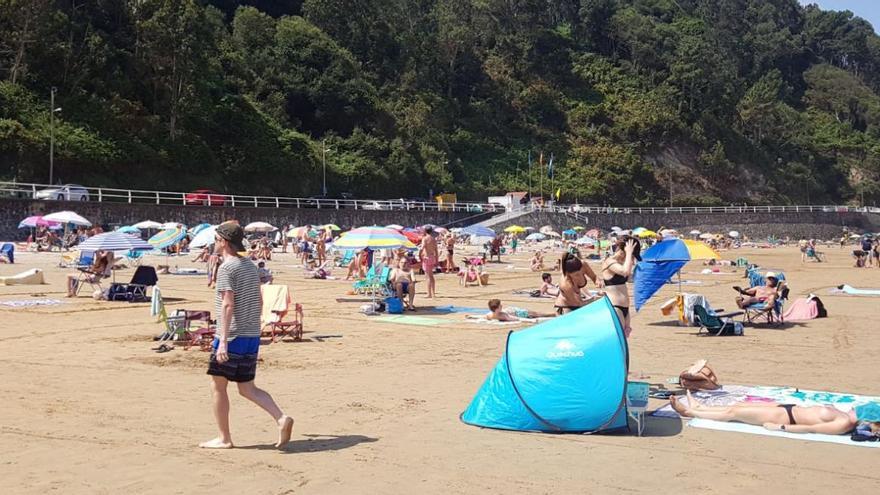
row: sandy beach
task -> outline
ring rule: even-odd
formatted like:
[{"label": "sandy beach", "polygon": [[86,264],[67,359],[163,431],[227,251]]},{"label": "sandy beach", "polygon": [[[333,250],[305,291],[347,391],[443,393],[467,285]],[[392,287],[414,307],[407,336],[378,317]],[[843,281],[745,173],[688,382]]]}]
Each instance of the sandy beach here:
[{"label": "sandy beach", "polygon": [[[4,355],[0,433],[0,489],[3,493],[126,494],[157,493],[445,493],[652,493],[671,491],[713,493],[868,493],[876,489],[879,450],[686,427],[681,420],[649,417],[645,434],[558,435],[485,430],[463,424],[458,417],[502,353],[508,327],[468,323],[462,314],[434,314],[427,307],[450,305],[484,308],[488,299],[548,312],[553,300],[514,296],[511,291],[538,287],[539,277],[527,269],[529,253],[522,253],[490,266],[490,286],[461,288],[453,275],[439,275],[437,300],[424,299],[424,284],[418,284],[417,315],[432,318],[429,326],[397,324],[358,313],[361,302],[339,302],[351,284],[341,280],[305,280],[293,254],[278,254],[270,264],[276,283],[288,284],[305,310],[305,341],[263,345],[257,379],[296,420],[294,439],[282,452],[271,447],[276,435],[270,417],[239,396],[232,396],[231,420],[236,450],[202,451],[195,445],[214,436],[206,352],[179,347],[162,355],[149,350],[164,326],[149,315],[149,304],[96,301],[86,295],[65,299],[64,278],[69,269],[57,268],[60,254],[16,252],[16,265],[0,265],[0,277],[36,267],[44,270],[48,285],[0,286],[0,301],[58,299],[62,304],[33,307],[1,306],[0,346]],[[714,338],[696,337],[696,328],[680,327],[658,309],[678,288],[669,284],[635,316],[630,341],[631,375],[660,386],[699,358],[707,358],[724,384],[786,386],[880,396],[880,375],[874,343],[879,298],[831,295],[828,289],[843,283],[865,288],[880,288],[880,269],[853,269],[850,249],[825,248],[829,262],[802,264],[796,247],[772,249],[741,249],[722,253],[731,260],[742,255],[754,263],[785,271],[794,298],[815,292],[825,303],[830,317],[778,328],[748,328],[744,337]],[[203,276],[160,275],[160,284],[168,309],[212,309],[213,294]],[[683,278],[702,282],[684,289],[705,294],[716,307],[734,308],[732,285],[742,284],[742,272],[701,276],[702,265],[694,261],[685,268]],[[204,268],[182,257],[171,261],[183,268]],[[132,268],[116,272],[117,281],[128,281]],[[665,403],[651,399],[650,411]]]}]

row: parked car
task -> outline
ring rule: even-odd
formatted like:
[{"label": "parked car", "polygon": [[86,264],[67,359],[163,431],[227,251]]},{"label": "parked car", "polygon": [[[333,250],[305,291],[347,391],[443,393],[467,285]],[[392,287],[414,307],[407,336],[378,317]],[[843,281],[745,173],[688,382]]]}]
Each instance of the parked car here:
[{"label": "parked car", "polygon": [[87,189],[82,186],[74,184],[66,184],[40,190],[34,193],[34,199],[51,200],[84,201],[89,201],[89,194]]},{"label": "parked car", "polygon": [[187,205],[219,206],[225,206],[229,197],[225,195],[209,189],[199,189],[185,195],[184,202]]}]

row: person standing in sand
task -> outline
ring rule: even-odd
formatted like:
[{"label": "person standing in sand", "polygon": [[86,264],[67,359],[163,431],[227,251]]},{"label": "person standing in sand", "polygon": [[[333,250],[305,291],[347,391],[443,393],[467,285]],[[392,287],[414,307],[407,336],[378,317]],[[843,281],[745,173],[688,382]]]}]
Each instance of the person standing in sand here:
[{"label": "person standing in sand", "polygon": [[261,332],[260,315],[262,302],[259,277],[256,266],[249,260],[237,254],[245,249],[243,245],[244,231],[238,224],[226,222],[216,227],[215,250],[224,259],[217,272],[215,304],[217,319],[217,328],[207,374],[212,375],[213,397],[213,410],[220,436],[200,444],[200,448],[225,449],[233,447],[229,423],[229,398],[227,392],[228,381],[236,382],[241,395],[259,406],[272,416],[278,425],[279,435],[276,447],[282,447],[290,440],[294,422],[292,418],[284,414],[271,396],[254,384]]},{"label": "person standing in sand", "polygon": [[420,253],[420,257],[422,261],[422,267],[426,275],[427,287],[427,298],[435,298],[435,286],[434,269],[437,265],[438,261],[438,249],[436,240],[434,236],[434,231],[432,226],[426,226],[425,230],[425,234],[422,239]]}]

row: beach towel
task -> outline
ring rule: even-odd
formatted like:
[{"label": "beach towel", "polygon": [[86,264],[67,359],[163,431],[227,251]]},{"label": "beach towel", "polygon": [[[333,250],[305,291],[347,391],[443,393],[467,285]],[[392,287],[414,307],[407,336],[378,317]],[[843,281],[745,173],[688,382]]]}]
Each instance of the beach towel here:
[{"label": "beach towel", "polygon": [[199,275],[203,275],[201,276],[207,275],[207,271],[202,270],[195,268],[178,268],[176,271],[168,273],[171,275],[180,275],[184,276]]},{"label": "beach towel", "polygon": [[[880,397],[819,391],[804,390],[788,387],[754,387],[734,385],[725,385],[720,389],[712,391],[700,391],[693,394],[702,404],[713,406],[724,406],[748,402],[770,402],[803,406],[831,405],[842,411],[848,411],[857,406],[880,401]],[[880,447],[880,442],[856,442],[851,440],[849,435],[801,434],[767,430],[762,427],[740,423],[715,421],[697,418],[692,418],[688,424],[693,427],[755,434],[868,447]],[[668,404],[653,412],[652,416],[672,418],[680,417]],[[682,404],[687,404],[687,397],[681,397]]]},{"label": "beach towel", "polygon": [[0,305],[10,307],[16,307],[14,308],[24,307],[45,306],[62,304],[63,301],[55,299],[36,299],[32,300],[22,300],[0,301]]},{"label": "beach towel", "polygon": [[859,289],[845,284],[831,290],[831,292],[836,294],[843,293],[851,295],[861,295],[880,296],[880,289]]},{"label": "beach towel", "polygon": [[268,285],[261,285],[262,304],[261,321],[263,325],[279,320],[279,315],[283,316],[288,310],[291,303],[291,299],[289,289],[287,285]]},{"label": "beach towel", "polygon": [[489,320],[483,316],[478,318],[471,318],[464,320],[467,322],[472,323],[492,325],[499,326],[508,326],[517,325],[525,323],[537,323],[539,319],[521,318],[517,321],[509,321]]},{"label": "beach towel", "polygon": [[817,302],[812,298],[799,298],[793,302],[785,313],[783,317],[785,321],[806,321],[817,318],[819,314]]},{"label": "beach towel", "polygon": [[44,282],[43,270],[34,268],[12,276],[4,277],[0,277],[0,285],[38,285],[46,283]]}]

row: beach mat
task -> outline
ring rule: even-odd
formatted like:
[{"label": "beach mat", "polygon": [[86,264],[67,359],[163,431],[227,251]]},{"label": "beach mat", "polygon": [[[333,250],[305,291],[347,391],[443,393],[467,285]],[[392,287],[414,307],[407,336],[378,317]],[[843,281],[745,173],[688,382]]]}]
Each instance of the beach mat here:
[{"label": "beach mat", "polygon": [[831,290],[831,293],[836,294],[840,294],[842,293],[850,295],[861,295],[876,296],[880,296],[880,289],[860,289],[847,285],[843,285]]},{"label": "beach mat", "polygon": [[381,315],[374,319],[376,319],[384,323],[389,323],[406,325],[425,326],[435,326],[447,323],[452,323],[451,321],[442,319],[410,315]]},{"label": "beach mat", "polygon": [[792,433],[780,431],[772,431],[759,426],[730,422],[723,422],[698,418],[694,418],[689,421],[688,425],[692,427],[732,432],[745,433],[768,436],[788,438],[807,441],[813,441],[863,447],[880,448],[880,442],[856,442],[851,439],[849,434],[845,435],[833,435],[810,433]]}]

